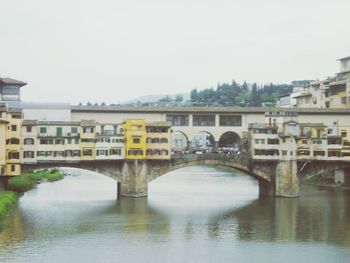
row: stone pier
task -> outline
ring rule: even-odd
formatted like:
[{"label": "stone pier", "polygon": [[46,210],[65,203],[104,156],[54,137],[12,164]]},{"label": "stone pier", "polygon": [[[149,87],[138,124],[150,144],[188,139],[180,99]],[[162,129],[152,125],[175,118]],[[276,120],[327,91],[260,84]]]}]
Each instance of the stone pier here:
[{"label": "stone pier", "polygon": [[300,184],[297,172],[298,172],[297,164],[297,160],[280,160],[277,164],[275,174],[275,181],[274,179],[275,188],[274,195],[278,197],[297,197],[299,196],[300,188]]},{"label": "stone pier", "polygon": [[124,162],[122,169],[122,174],[121,179],[118,183],[118,197],[143,197],[147,196],[148,192],[148,167],[146,161],[138,160],[130,160]]}]

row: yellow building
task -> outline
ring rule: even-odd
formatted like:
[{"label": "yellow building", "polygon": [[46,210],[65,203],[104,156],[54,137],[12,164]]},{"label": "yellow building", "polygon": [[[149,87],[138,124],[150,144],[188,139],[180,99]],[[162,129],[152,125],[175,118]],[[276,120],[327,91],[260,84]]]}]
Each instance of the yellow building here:
[{"label": "yellow building", "polygon": [[154,159],[169,160],[171,157],[171,136],[172,138],[171,131],[171,126],[170,122],[164,121],[160,121],[156,122],[148,123],[146,127],[147,138],[146,143],[146,151],[147,159]]},{"label": "yellow building", "polygon": [[88,161],[95,160],[96,154],[96,121],[94,120],[82,120],[81,123],[80,139],[81,159],[83,161]]},{"label": "yellow building", "polygon": [[10,109],[6,115],[7,121],[8,121],[6,135],[6,175],[10,176],[14,176],[21,175],[21,150],[22,146],[21,141],[21,130],[23,119],[21,110],[15,109]]},{"label": "yellow building", "polygon": [[5,104],[0,104],[0,176],[5,175],[6,167],[6,135],[7,127],[8,123],[6,113],[7,115],[7,109]]},{"label": "yellow building", "polygon": [[123,124],[124,133],[125,139],[125,159],[145,159],[146,157],[146,123],[144,120],[130,119],[131,120],[126,120]]}]

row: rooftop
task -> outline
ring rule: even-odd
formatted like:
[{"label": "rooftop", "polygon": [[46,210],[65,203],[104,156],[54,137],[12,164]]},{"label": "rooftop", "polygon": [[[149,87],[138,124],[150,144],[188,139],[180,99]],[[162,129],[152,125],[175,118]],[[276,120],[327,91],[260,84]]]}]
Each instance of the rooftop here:
[{"label": "rooftop", "polygon": [[155,121],[157,122],[153,122],[147,123],[148,128],[149,127],[171,127],[171,123],[167,121]]},{"label": "rooftop", "polygon": [[27,83],[17,80],[9,78],[0,78],[0,84],[7,85],[17,85],[21,87],[27,85]]},{"label": "rooftop", "polygon": [[160,113],[158,114],[167,113],[175,113],[184,114],[188,113],[209,114],[224,113],[222,114],[250,113],[281,112],[293,112],[311,114],[350,114],[350,109],[345,109],[323,108],[322,109],[316,108],[289,108],[267,107],[200,107],[192,107],[188,106],[176,107],[141,107],[119,106],[72,106],[72,112],[84,112],[88,113],[92,112],[103,113]]},{"label": "rooftop", "polygon": [[350,56],[346,56],[348,57],[344,57],[337,60],[340,61],[341,61],[350,59]]}]

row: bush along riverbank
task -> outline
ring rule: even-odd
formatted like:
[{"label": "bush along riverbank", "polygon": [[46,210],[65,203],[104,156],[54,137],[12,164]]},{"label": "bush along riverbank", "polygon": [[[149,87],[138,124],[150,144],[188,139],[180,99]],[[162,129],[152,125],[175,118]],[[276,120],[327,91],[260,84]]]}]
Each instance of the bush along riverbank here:
[{"label": "bush along riverbank", "polygon": [[335,182],[334,177],[330,177],[326,176],[317,175],[306,179],[302,182],[305,184],[315,186],[319,186],[333,188],[337,189],[350,190],[350,185],[337,182]]},{"label": "bush along riverbank", "polygon": [[39,183],[46,180],[47,181],[52,182],[57,181],[63,179],[63,173],[59,170],[55,169],[51,169],[53,170],[43,170],[31,173],[27,173],[20,176],[9,179],[7,187],[7,190],[16,192],[20,194],[32,189]]},{"label": "bush along riverbank", "polygon": [[12,191],[0,191],[0,231],[7,225],[8,221],[6,220],[5,220],[7,215],[9,214],[11,210],[17,203],[18,198],[18,194]]},{"label": "bush along riverbank", "polygon": [[47,181],[52,182],[57,181],[63,179],[64,175],[61,171],[56,169],[50,170],[43,170],[31,173],[26,173],[22,175],[17,177],[13,177],[8,180],[7,191],[0,191],[0,231],[4,224],[3,220],[9,213],[11,209],[17,202],[19,196],[25,192],[35,188],[37,184],[43,181]]}]

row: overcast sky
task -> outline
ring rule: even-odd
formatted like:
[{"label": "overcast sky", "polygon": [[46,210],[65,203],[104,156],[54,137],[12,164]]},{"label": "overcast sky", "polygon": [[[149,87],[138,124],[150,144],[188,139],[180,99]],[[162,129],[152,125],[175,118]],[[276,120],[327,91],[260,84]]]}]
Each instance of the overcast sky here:
[{"label": "overcast sky", "polygon": [[350,55],[350,0],[208,0],[97,0],[93,1],[83,0],[0,0],[0,76],[18,79],[29,83],[23,89],[22,96],[25,101],[88,102],[98,102],[117,103],[143,95],[188,92],[194,88],[216,87],[218,82],[245,81],[263,83],[271,82],[286,83],[293,80],[325,78],[338,72],[338,58]]}]

